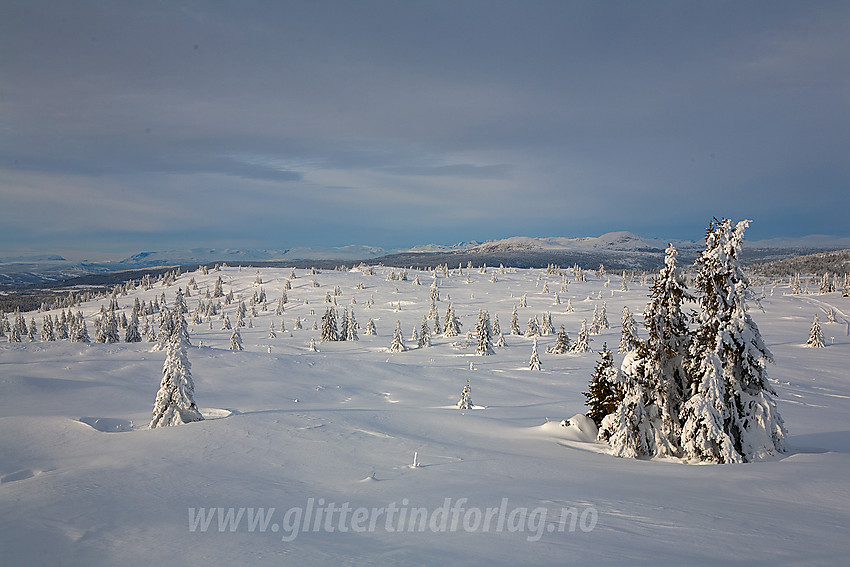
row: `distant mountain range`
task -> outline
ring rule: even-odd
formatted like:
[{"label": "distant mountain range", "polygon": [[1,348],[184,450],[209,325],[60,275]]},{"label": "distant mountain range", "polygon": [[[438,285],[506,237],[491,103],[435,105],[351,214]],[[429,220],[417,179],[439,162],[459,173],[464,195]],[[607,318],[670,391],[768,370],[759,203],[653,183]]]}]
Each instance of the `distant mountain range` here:
[{"label": "distant mountain range", "polygon": [[[23,256],[0,258],[0,286],[11,287],[63,280],[86,275],[167,266],[188,266],[221,262],[230,264],[265,263],[303,263],[312,261],[324,263],[361,261],[387,264],[425,266],[466,263],[526,267],[544,266],[551,263],[567,266],[575,263],[587,267],[597,267],[602,264],[611,269],[656,269],[661,263],[664,250],[669,242],[677,246],[682,262],[691,262],[703,247],[703,242],[643,238],[628,231],[606,233],[597,237],[566,238],[562,237],[537,238],[520,236],[485,242],[465,242],[447,246],[432,244],[403,249],[390,249],[361,245],[334,247],[298,247],[279,249],[198,248],[185,250],[155,251],[142,252],[116,262],[71,262],[58,255]],[[831,250],[850,249],[850,239],[815,235],[796,239],[781,238],[759,241],[745,242],[744,259],[749,262],[779,259],[797,255]]]}]

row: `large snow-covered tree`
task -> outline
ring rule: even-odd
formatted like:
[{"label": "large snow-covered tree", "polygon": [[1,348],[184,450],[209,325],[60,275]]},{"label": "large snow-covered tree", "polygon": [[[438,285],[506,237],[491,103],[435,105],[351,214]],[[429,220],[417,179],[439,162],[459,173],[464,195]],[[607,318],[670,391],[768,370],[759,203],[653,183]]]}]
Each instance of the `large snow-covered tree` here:
[{"label": "large snow-covered tree", "polygon": [[688,369],[691,375],[690,396],[683,406],[681,442],[685,459],[720,463],[747,462],[785,450],[785,428],[772,397],[775,393],[768,382],[766,363],[774,361],[747,309],[746,300],[749,281],[739,264],[738,258],[744,234],[749,222],[745,220],[733,225],[729,219],[715,219],[707,230],[705,249],[695,263],[698,272],[695,279],[695,287],[700,293],[698,323],[690,349]]},{"label": "large snow-covered tree", "polygon": [[634,349],[626,354],[619,375],[619,384],[623,397],[616,410],[603,420],[599,434],[599,439],[610,443],[615,455],[624,457],[677,456],[681,454],[680,441],[681,425],[679,418],[688,383],[684,365],[690,341],[688,320],[682,310],[682,302],[690,298],[676,264],[677,251],[671,244],[666,250],[664,266],[652,285],[649,302],[644,312],[644,324],[648,334],[646,340],[637,340]]},{"label": "large snow-covered tree", "polygon": [[149,428],[154,428],[204,420],[194,401],[194,384],[191,372],[191,364],[188,358],[187,350],[190,343],[186,323],[182,312],[178,309],[172,310],[174,331],[167,342],[167,354],[163,367],[161,384],[156,399]]}]

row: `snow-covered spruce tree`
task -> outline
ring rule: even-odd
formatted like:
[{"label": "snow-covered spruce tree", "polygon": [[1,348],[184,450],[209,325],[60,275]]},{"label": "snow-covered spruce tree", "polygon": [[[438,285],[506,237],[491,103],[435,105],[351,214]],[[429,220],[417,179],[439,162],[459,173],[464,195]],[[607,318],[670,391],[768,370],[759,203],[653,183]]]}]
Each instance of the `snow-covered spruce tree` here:
[{"label": "snow-covered spruce tree", "polygon": [[590,340],[587,325],[587,320],[584,319],[580,328],[576,342],[572,346],[572,351],[578,353],[588,352],[590,349],[589,344]]},{"label": "snow-covered spruce tree", "polygon": [[467,380],[467,383],[462,391],[460,399],[456,405],[458,409],[466,410],[475,407],[471,399],[471,390],[469,380]]},{"label": "snow-covered spruce tree", "polygon": [[495,354],[495,353],[492,347],[492,332],[488,310],[480,310],[476,329],[477,341],[476,354],[480,356],[491,355]]},{"label": "snow-covered spruce tree", "polygon": [[809,337],[805,345],[806,347],[813,348],[823,348],[825,345],[824,340],[824,336],[819,323],[817,314],[816,313],[810,330]]},{"label": "snow-covered spruce tree", "polygon": [[105,326],[103,322],[102,323],[103,342],[109,344],[120,342],[118,327],[118,321],[115,315],[114,311],[109,311],[106,316]]},{"label": "snow-covered spruce tree", "polygon": [[462,326],[457,317],[452,304],[450,302],[447,308],[443,330],[444,337],[451,337],[459,335]]},{"label": "snow-covered spruce tree", "polygon": [[433,319],[433,335],[437,335],[442,334],[443,331],[440,325],[440,319],[439,315],[435,309],[435,316]]},{"label": "snow-covered spruce tree", "polygon": [[679,416],[687,394],[688,382],[685,366],[685,359],[690,343],[688,320],[682,311],[682,303],[690,298],[676,264],[677,250],[670,244],[665,255],[665,264],[651,287],[650,300],[644,312],[644,324],[649,335],[646,340],[636,342],[636,348],[625,355],[619,375],[619,386],[623,396],[615,411],[602,421],[598,439],[609,443],[618,457],[680,456],[682,452],[680,443],[681,427]]},{"label": "snow-covered spruce tree", "polygon": [[167,343],[167,354],[163,367],[161,384],[156,399],[149,428],[154,428],[204,420],[194,401],[194,384],[191,373],[191,364],[188,358],[187,351],[190,344],[186,324],[182,313],[176,308],[174,312],[174,330]]},{"label": "snow-covered spruce tree", "polygon": [[690,397],[684,405],[681,418],[683,423],[681,439],[684,458],[691,460],[721,463],[747,462],[785,450],[785,428],[772,397],[775,393],[768,382],[766,364],[773,360],[745,304],[748,280],[738,263],[738,255],[749,220],[741,221],[734,227],[729,219],[720,220],[714,219],[707,232],[705,249],[695,263],[698,270],[694,287],[700,292],[698,324],[690,350],[688,369],[692,377]]},{"label": "snow-covered spruce tree", "polygon": [[138,342],[142,342],[142,338],[138,328],[139,324],[139,320],[137,315],[135,311],[133,311],[125,332],[125,342],[132,343]]},{"label": "snow-covered spruce tree", "polygon": [[51,316],[49,314],[45,316],[44,315],[40,338],[42,342],[48,342],[56,340],[56,336]]},{"label": "snow-covered spruce tree", "polygon": [[606,302],[603,301],[600,312],[599,317],[599,329],[607,329],[610,327],[609,322],[607,316],[607,307]]},{"label": "snow-covered spruce tree", "polygon": [[71,341],[74,342],[90,343],[90,338],[85,320],[83,319],[82,314],[78,312],[78,316],[75,320],[75,324],[70,335]]},{"label": "snow-covered spruce tree", "polygon": [[571,342],[563,324],[561,325],[556,337],[556,343],[547,349],[547,353],[556,354],[565,354],[571,351]]},{"label": "snow-covered spruce tree", "polygon": [[220,298],[224,296],[222,287],[223,283],[220,275],[218,277],[214,284],[214,289],[212,297],[215,298]]},{"label": "snow-covered spruce tree", "polygon": [[155,352],[165,349],[169,340],[173,333],[173,320],[171,312],[164,303],[159,313],[159,331],[157,335],[157,344],[151,349]]},{"label": "snow-covered spruce tree", "polygon": [[550,335],[554,333],[554,327],[552,322],[551,313],[547,312],[542,315],[542,322],[540,330],[540,335]]},{"label": "snow-covered spruce tree", "polygon": [[322,342],[337,341],[339,340],[339,335],[337,327],[336,312],[334,308],[328,307],[321,319],[321,334],[320,339]]},{"label": "snow-covered spruce tree", "polygon": [[270,324],[268,338],[272,339],[276,338],[277,334],[276,334],[273,322],[270,322]]},{"label": "snow-covered spruce tree", "polygon": [[618,350],[619,353],[626,353],[635,349],[638,342],[638,338],[634,319],[627,305],[623,307],[622,330]]},{"label": "snow-covered spruce tree", "polygon": [[418,337],[418,348],[431,347],[431,331],[428,325],[428,319],[426,315],[423,319],[422,323]]},{"label": "snow-covered spruce tree", "polygon": [[598,306],[595,304],[593,313],[590,327],[589,332],[592,336],[600,333],[600,326]]},{"label": "snow-covered spruce tree", "polygon": [[343,310],[342,316],[339,323],[339,341],[346,341],[348,334],[348,322],[349,316],[347,306]]},{"label": "snow-covered spruce tree", "polygon": [[541,370],[541,362],[538,354],[537,341],[537,337],[534,337],[533,341],[532,350],[531,356],[529,362],[529,369],[533,371],[536,370]]},{"label": "snow-covered spruce tree", "polygon": [[239,327],[234,327],[233,331],[231,336],[229,350],[234,351],[243,351],[243,344],[240,332],[239,331]]},{"label": "snow-covered spruce tree", "polygon": [[518,316],[517,307],[518,306],[514,305],[511,317],[510,326],[510,331],[512,335],[519,335],[521,334],[518,321]]},{"label": "snow-covered spruce tree", "polygon": [[17,326],[13,325],[7,333],[7,339],[9,343],[17,343],[22,342],[20,334]]},{"label": "snow-covered spruce tree", "polygon": [[623,396],[616,379],[617,372],[614,367],[612,353],[607,347],[607,343],[603,343],[603,347],[588,386],[588,392],[583,392],[586,398],[585,404],[590,408],[586,414],[599,428],[605,416],[615,412]]},{"label": "snow-covered spruce tree", "polygon": [[370,318],[367,323],[365,329],[364,333],[368,336],[372,336],[376,335],[376,328],[373,319]]},{"label": "snow-covered spruce tree", "polygon": [[359,340],[358,332],[359,326],[356,320],[354,312],[352,307],[346,319],[345,334],[345,341],[355,341]]},{"label": "snow-covered spruce tree", "polygon": [[400,324],[400,321],[397,321],[397,326],[393,334],[392,342],[390,348],[390,352],[403,352],[407,350],[406,346],[405,346]]}]

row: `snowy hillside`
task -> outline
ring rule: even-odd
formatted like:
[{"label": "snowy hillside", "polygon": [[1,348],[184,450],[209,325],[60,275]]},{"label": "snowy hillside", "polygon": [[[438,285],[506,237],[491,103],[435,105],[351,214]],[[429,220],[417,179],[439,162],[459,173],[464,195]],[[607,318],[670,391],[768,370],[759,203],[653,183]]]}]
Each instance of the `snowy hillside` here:
[{"label": "snowy hillside", "polygon": [[[173,284],[131,289],[116,298],[120,312],[129,317],[135,301],[173,304],[178,287],[186,291],[195,399],[206,420],[173,427],[147,430],[166,355],[145,342],[115,344],[28,341],[0,344],[0,563],[7,565],[325,565],[800,564],[831,565],[845,563],[850,507],[847,479],[850,474],[850,300],[839,293],[791,295],[787,280],[757,282],[753,289],[762,300],[750,310],[777,362],[768,371],[789,433],[787,454],[745,465],[686,465],[674,459],[649,460],[618,459],[596,441],[593,426],[581,418],[588,381],[604,342],[616,353],[624,305],[639,317],[647,300],[649,281],[585,272],[588,281],[577,281],[571,268],[563,276],[536,269],[451,269],[447,273],[383,267],[351,272],[230,268],[182,274]],[[536,337],[542,371],[529,370],[533,338],[510,334],[511,313],[516,305],[521,331],[547,313],[575,339],[581,324],[604,306],[610,326],[591,336],[590,353],[549,354],[555,334]],[[411,338],[429,312],[435,281],[440,325],[451,303],[462,325],[460,336],[434,335],[428,347]],[[328,306],[354,314],[360,328],[357,341],[320,342],[320,321]],[[490,356],[476,356],[476,342],[465,337],[485,308],[499,322],[506,344]],[[224,329],[224,314],[235,327],[238,306],[247,305],[241,352],[229,351],[233,329]],[[820,317],[826,348],[804,348],[814,315]],[[110,297],[79,305],[93,339],[96,315]],[[191,322],[199,302],[222,304],[220,313]],[[460,411],[455,405],[468,382],[475,408]],[[219,278],[234,301],[206,298]],[[397,322],[403,333],[406,352],[389,352]],[[622,233],[608,244],[639,245]],[[45,313],[26,313],[40,330]],[[288,281],[283,313],[275,314]],[[147,323],[155,330],[158,315],[150,314]],[[370,319],[377,334],[364,333]]]}]

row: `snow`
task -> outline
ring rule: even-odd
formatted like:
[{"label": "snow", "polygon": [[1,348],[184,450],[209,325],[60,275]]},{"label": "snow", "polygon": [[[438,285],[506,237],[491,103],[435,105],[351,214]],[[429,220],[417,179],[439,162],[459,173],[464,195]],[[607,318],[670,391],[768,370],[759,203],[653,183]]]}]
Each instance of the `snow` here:
[{"label": "snow", "polygon": [[[475,356],[475,340],[465,349],[453,345],[459,337],[432,336],[432,346],[419,349],[406,335],[429,313],[431,272],[408,271],[408,281],[385,281],[390,267],[376,267],[374,275],[326,271],[314,276],[297,269],[282,317],[273,312],[291,269],[259,269],[270,304],[242,334],[245,351],[229,351],[231,331],[221,330],[221,320],[189,326],[194,397],[205,421],[147,430],[167,353],[151,351],[152,343],[79,344],[66,341],[0,343],[0,560],[5,565],[148,565],[162,563],[197,565],[318,565],[405,564],[410,565],[652,564],[844,564],[850,515],[850,382],[846,379],[850,352],[850,301],[838,293],[790,296],[786,280],[750,311],[776,361],[767,368],[788,433],[788,452],[753,463],[736,465],[685,465],[675,459],[638,460],[614,458],[584,416],[584,392],[603,343],[619,344],[619,324],[590,337],[591,353],[547,354],[557,335],[537,336],[542,372],[527,370],[533,338],[509,334],[493,356]],[[480,309],[506,323],[524,293],[529,307],[518,307],[520,322],[551,311],[555,329],[563,324],[571,337],[605,300],[610,313],[643,311],[649,289],[632,280],[624,293],[617,275],[570,282],[559,306],[552,303],[562,279],[539,270],[508,270],[492,282],[492,269],[438,277],[441,327],[450,301],[466,333],[474,328]],[[526,522],[521,530],[463,529],[464,514],[456,530],[390,531],[380,517],[372,531],[286,530],[286,512],[306,510],[310,501],[354,508],[422,507],[435,514],[446,502],[483,511],[503,505]],[[172,286],[133,291],[117,300],[128,314],[136,297],[149,301],[165,292],[169,305],[192,276],[201,288],[186,299],[190,312],[219,275],[238,300],[224,308],[234,322],[236,306],[254,293],[257,270],[230,268],[218,272],[183,274]],[[378,333],[356,341],[324,342],[312,353],[308,344],[321,333],[310,328],[326,312],[325,292],[341,287],[338,309],[353,308],[359,321],[375,320]],[[826,348],[805,349],[813,315],[835,309],[837,323],[822,323]],[[557,530],[560,513],[571,508],[596,522],[589,529]],[[478,411],[463,411],[454,406],[468,379]],[[400,321],[408,351],[389,353],[395,321]],[[91,330],[103,299],[80,306]],[[205,532],[191,524],[201,509],[216,514]],[[234,532],[223,521],[229,509],[245,509]],[[265,529],[248,527],[261,508],[272,516]],[[281,317],[289,330],[268,338],[269,323],[279,330]],[[295,317],[301,317],[303,330],[294,330]],[[538,293],[547,282],[552,294]]]}]

